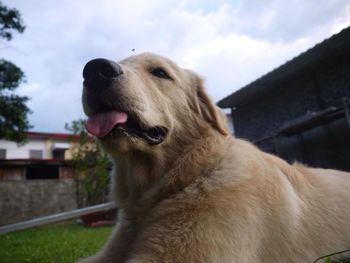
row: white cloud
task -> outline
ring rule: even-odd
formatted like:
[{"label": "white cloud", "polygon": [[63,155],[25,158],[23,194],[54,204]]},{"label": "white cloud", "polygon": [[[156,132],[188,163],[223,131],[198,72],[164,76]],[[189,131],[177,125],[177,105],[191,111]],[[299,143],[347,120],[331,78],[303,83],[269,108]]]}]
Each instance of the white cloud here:
[{"label": "white cloud", "polygon": [[14,62],[23,69],[27,77],[27,83],[18,91],[32,98],[28,106],[34,111],[30,118],[36,130],[53,131],[63,131],[64,123],[83,116],[80,104],[81,80],[81,70],[87,61],[96,57],[105,57],[118,60],[130,55],[133,48],[138,52],[145,51],[152,51],[171,58],[183,66],[192,68],[205,77],[209,93],[218,100],[297,55],[313,45],[350,24],[350,4],[344,0],[321,0],[317,2],[311,1],[293,0],[288,2],[275,0],[264,1],[252,0],[247,1],[173,0],[168,1],[152,0],[146,2],[137,0],[123,1],[94,0],[90,1],[78,0],[73,1],[65,0],[60,1],[46,0],[31,1],[7,0],[3,4],[17,7],[22,14],[27,28],[24,34],[15,36],[14,40],[8,43],[14,48],[2,47],[4,57]]},{"label": "white cloud", "polygon": [[39,92],[42,88],[41,84],[37,83],[28,83],[30,84],[25,83],[18,88],[17,93],[20,95],[27,95],[27,96],[34,93]]}]

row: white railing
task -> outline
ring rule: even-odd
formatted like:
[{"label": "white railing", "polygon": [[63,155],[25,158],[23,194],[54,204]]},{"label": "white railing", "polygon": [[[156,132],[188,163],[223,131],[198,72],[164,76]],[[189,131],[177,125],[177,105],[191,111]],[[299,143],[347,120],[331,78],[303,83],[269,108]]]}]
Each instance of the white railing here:
[{"label": "white railing", "polygon": [[115,203],[111,202],[93,206],[74,210],[60,213],[42,217],[37,218],[30,220],[8,225],[0,226],[0,234],[6,233],[19,230],[30,228],[36,226],[57,222],[74,218],[84,215],[92,213],[106,210],[111,209],[116,207]]}]

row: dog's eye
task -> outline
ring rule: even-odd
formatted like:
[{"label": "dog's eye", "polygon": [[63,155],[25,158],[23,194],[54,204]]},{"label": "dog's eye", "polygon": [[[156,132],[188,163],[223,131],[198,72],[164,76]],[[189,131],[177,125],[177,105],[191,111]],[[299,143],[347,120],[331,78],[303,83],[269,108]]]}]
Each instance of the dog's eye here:
[{"label": "dog's eye", "polygon": [[154,68],[150,70],[150,73],[155,76],[159,78],[168,79],[172,80],[172,78],[161,68]]}]

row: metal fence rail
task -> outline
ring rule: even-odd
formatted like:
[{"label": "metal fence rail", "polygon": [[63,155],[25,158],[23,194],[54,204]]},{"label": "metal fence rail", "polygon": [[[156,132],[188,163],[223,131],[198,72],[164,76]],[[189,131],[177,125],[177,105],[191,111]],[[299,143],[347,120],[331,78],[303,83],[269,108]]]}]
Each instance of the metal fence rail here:
[{"label": "metal fence rail", "polygon": [[30,228],[36,226],[57,222],[74,218],[95,212],[103,211],[109,209],[116,208],[116,204],[112,202],[108,202],[110,203],[106,203],[93,206],[74,210],[51,215],[37,218],[30,220],[17,223],[3,226],[0,227],[0,234],[6,233],[19,230]]}]

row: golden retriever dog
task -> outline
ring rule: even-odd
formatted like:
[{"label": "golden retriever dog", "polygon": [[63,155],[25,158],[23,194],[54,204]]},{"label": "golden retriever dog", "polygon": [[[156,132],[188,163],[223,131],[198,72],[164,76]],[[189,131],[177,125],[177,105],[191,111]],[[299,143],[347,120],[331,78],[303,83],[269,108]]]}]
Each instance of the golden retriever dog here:
[{"label": "golden retriever dog", "polygon": [[117,63],[106,59],[95,59],[87,63],[83,70],[84,84],[82,99],[84,110],[87,116],[86,128],[109,154],[115,165],[113,173],[113,190],[115,201],[119,207],[119,218],[116,228],[104,247],[94,256],[79,261],[86,263],[148,263],[155,262],[184,263],[229,262],[246,263],[302,263],[313,262],[320,256],[350,248],[350,173],[331,170],[309,168],[299,164],[290,165],[276,156],[262,152],[250,143],[233,137],[229,133],[225,117],[213,103],[207,94],[200,77],[192,71],[181,68],[171,61],[158,55],[145,53],[129,57]]}]

